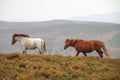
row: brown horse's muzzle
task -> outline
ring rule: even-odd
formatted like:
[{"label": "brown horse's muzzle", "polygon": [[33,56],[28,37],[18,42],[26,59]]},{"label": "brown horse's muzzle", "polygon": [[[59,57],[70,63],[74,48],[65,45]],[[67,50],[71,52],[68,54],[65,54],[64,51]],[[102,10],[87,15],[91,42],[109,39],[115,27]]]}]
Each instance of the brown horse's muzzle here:
[{"label": "brown horse's muzzle", "polygon": [[64,46],[64,49],[68,48],[66,47],[68,46]]}]

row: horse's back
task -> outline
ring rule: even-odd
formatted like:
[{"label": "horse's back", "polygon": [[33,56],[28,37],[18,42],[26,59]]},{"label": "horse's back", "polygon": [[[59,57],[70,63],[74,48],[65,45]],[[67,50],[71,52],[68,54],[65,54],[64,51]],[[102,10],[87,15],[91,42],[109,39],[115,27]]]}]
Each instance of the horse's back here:
[{"label": "horse's back", "polygon": [[96,49],[100,49],[102,45],[101,42],[102,41],[96,40],[79,40],[77,44],[78,45],[78,49],[81,51],[86,52],[91,52],[95,50]]},{"label": "horse's back", "polygon": [[32,41],[36,44],[41,44],[42,41],[44,41],[40,38],[31,38],[31,42]]},{"label": "horse's back", "polygon": [[80,51],[87,52],[89,52],[93,51],[92,47],[93,41],[87,40],[82,40],[79,42],[80,50]]},{"label": "horse's back", "polygon": [[103,41],[97,40],[91,40],[92,44],[93,42],[94,47],[95,47],[98,48],[96,47],[101,48],[103,44]]}]

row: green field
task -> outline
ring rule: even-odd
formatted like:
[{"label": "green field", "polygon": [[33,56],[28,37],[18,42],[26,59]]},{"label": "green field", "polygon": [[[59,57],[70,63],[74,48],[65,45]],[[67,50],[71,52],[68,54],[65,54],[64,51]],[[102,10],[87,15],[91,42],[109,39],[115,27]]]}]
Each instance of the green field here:
[{"label": "green field", "polygon": [[75,57],[71,56],[53,55],[42,54],[40,55],[34,55],[17,53],[13,53],[11,54],[0,54],[0,80],[120,80],[120,59],[100,58],[98,57]]}]

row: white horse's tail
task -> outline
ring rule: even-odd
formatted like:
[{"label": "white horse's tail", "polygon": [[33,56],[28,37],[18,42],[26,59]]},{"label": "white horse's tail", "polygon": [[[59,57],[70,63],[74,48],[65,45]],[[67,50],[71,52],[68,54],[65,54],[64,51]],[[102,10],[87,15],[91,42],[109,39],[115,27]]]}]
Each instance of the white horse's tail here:
[{"label": "white horse's tail", "polygon": [[41,47],[42,53],[46,53],[46,50],[45,41],[42,41],[41,45],[42,43]]}]

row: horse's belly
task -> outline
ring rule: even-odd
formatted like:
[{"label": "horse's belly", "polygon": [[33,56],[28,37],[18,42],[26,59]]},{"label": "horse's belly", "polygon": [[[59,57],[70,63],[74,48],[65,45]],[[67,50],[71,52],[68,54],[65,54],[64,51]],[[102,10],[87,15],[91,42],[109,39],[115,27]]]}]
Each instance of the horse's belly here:
[{"label": "horse's belly", "polygon": [[89,53],[95,50],[82,50],[81,52]]},{"label": "horse's belly", "polygon": [[89,53],[93,51],[94,51],[94,49],[90,47],[85,47],[81,49],[81,52],[84,52]]},{"label": "horse's belly", "polygon": [[25,44],[26,48],[32,50],[36,48],[37,47],[33,44],[26,44],[26,46]]},{"label": "horse's belly", "polygon": [[37,48],[35,46],[31,46],[29,47],[26,48],[32,50],[35,49]]}]

